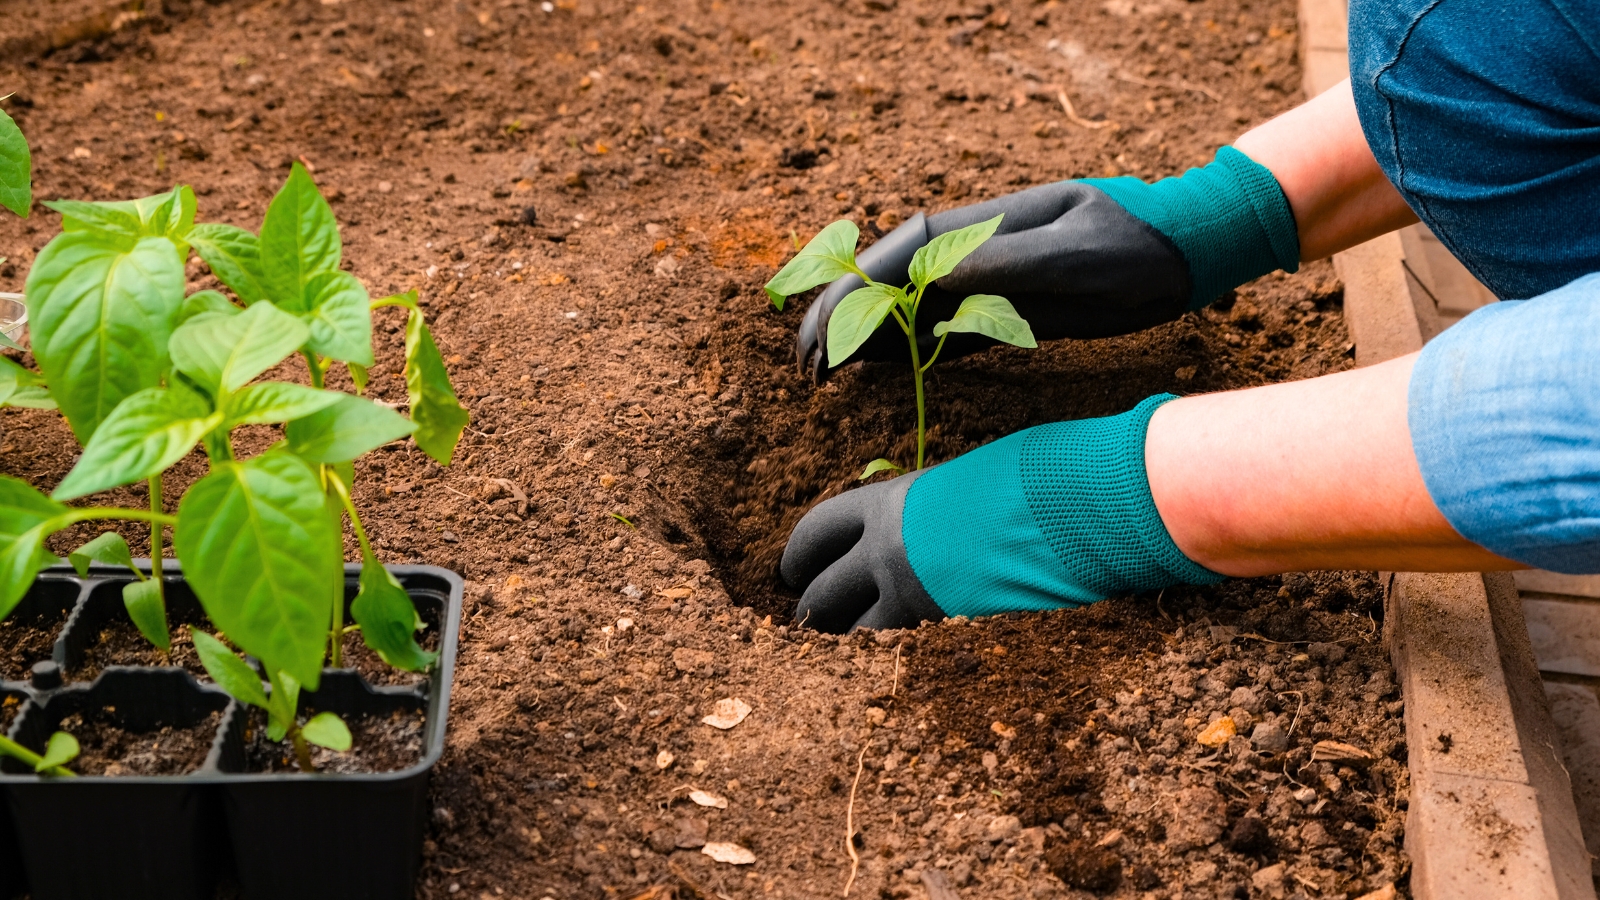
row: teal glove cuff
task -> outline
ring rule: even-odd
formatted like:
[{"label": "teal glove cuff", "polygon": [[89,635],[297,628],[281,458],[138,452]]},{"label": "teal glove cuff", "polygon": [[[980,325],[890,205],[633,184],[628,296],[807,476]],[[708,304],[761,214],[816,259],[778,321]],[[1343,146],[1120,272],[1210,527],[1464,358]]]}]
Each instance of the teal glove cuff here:
[{"label": "teal glove cuff", "polygon": [[1176,584],[1212,584],[1225,578],[1189,560],[1171,540],[1151,497],[1144,461],[1145,437],[1151,415],[1174,395],[1157,395],[1119,416],[1038,426],[1003,438],[923,473],[910,487],[905,502],[901,530],[909,563],[931,598],[949,615],[973,616],[1084,605],[1116,594],[1151,590]]},{"label": "teal glove cuff", "polygon": [[1300,253],[1296,223],[1285,195],[1271,172],[1231,146],[1223,146],[1211,164],[1149,185],[1134,177],[1084,180],[1171,240],[1188,264],[1192,285],[1190,310],[1201,309],[1229,290],[1274,270],[1297,271]]}]

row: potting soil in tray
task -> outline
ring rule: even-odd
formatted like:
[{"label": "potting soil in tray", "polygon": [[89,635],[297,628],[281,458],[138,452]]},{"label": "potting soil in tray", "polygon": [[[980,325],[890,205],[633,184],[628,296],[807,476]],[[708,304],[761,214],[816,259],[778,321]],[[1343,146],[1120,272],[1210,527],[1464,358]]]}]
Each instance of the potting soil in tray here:
[{"label": "potting soil in tray", "polygon": [[[389,715],[341,716],[352,733],[352,749],[346,752],[337,752],[321,747],[310,747],[313,764],[318,773],[348,775],[399,771],[415,765],[422,757],[425,710],[397,711]],[[246,771],[253,773],[300,773],[290,742],[273,742],[266,735],[266,715],[255,709],[250,716],[246,740]],[[313,709],[302,713],[307,719],[317,712]]]},{"label": "potting soil in tray", "polygon": [[72,681],[91,682],[108,666],[157,666],[170,665],[185,669],[201,679],[209,678],[195,651],[189,634],[191,626],[199,623],[169,621],[171,637],[171,653],[165,655],[142,635],[129,619],[107,625],[86,649],[80,664],[67,670],[67,677]]},{"label": "potting soil in tray", "polygon": [[[471,578],[448,750],[434,781],[422,890],[429,895],[818,897],[840,893],[853,868],[845,843],[847,812],[859,831],[855,896],[922,896],[924,872],[966,896],[1016,900],[1088,890],[1128,896],[1356,895],[1406,877],[1399,832],[1406,782],[1374,621],[1379,593],[1371,576],[1260,579],[1109,602],[1085,609],[842,639],[793,628],[772,564],[793,521],[879,455],[906,457],[914,421],[908,373],[885,365],[844,372],[820,390],[799,377],[791,352],[805,297],[774,313],[759,290],[800,240],[846,215],[871,239],[918,209],[938,210],[1065,177],[1172,174],[1207,161],[1217,145],[1300,100],[1293,2],[1120,3],[596,2],[466,7],[296,0],[274,8],[172,4],[168,17],[96,44],[0,65],[0,80],[21,92],[6,108],[51,148],[36,171],[38,195],[108,199],[197,185],[201,217],[254,228],[289,159],[311,161],[349,242],[345,257],[375,295],[416,286],[472,421],[448,470],[397,444],[358,460],[355,499],[381,558],[449,565]],[[988,353],[932,369],[928,402],[936,461],[1036,422],[1122,412],[1153,392],[1233,389],[1352,365],[1332,266],[1322,262],[1245,286],[1233,300],[1136,337]],[[1355,777],[1195,740],[1243,687],[1258,695],[1248,734],[1270,719],[1302,755],[1313,736],[1355,743],[1375,756]],[[0,469],[49,487],[70,469],[72,437],[49,412],[9,409]],[[371,397],[403,404],[404,312],[378,310]],[[0,290],[15,290],[55,222],[0,218]],[[701,721],[732,697],[754,710],[726,732]],[[700,852],[706,842],[743,845],[757,862],[730,866]],[[169,507],[206,465],[191,455],[169,476]],[[129,487],[96,499],[141,506],[143,490]],[[50,545],[62,553],[94,535],[82,527]],[[277,438],[262,433],[239,441],[246,457]],[[291,53],[261,53],[298,33]],[[274,377],[303,377],[295,360]]]},{"label": "potting soil in tray", "polygon": [[9,620],[0,623],[0,680],[26,681],[33,664],[51,658],[54,643],[70,612],[70,608],[59,615],[43,621]]},{"label": "potting soil in tray", "polygon": [[93,776],[165,776],[187,774],[200,769],[212,745],[221,719],[220,713],[211,713],[204,722],[185,728],[167,726],[149,731],[137,731],[118,725],[113,716],[100,709],[84,713],[74,713],[63,718],[58,728],[74,736],[80,744],[81,754],[68,765],[76,774]]}]

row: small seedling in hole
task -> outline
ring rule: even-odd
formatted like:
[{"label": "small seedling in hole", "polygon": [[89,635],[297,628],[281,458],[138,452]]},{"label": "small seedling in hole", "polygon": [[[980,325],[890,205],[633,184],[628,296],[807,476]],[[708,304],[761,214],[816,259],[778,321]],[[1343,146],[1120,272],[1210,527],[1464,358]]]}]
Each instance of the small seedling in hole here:
[{"label": "small seedling in hole", "polygon": [[197,631],[192,634],[196,651],[206,671],[219,686],[237,701],[265,710],[268,716],[267,737],[274,742],[289,739],[294,751],[297,765],[303,773],[315,772],[308,745],[314,745],[345,753],[351,748],[352,738],[347,726],[337,715],[327,712],[319,713],[303,723],[297,717],[300,683],[287,673],[280,671],[271,676],[271,694],[263,688],[258,674],[219,639],[204,632]]},{"label": "small seedling in hole", "polygon": [[124,538],[116,532],[105,532],[69,554],[68,559],[81,577],[87,577],[91,563],[96,562],[126,568],[132,572],[136,580],[123,586],[122,593],[126,610],[139,632],[165,655],[171,652],[171,641],[161,584],[148,577],[134,565],[129,548]]},{"label": "small seedling in hole", "polygon": [[[1006,298],[981,293],[966,297],[950,320],[937,322],[932,331],[940,340],[926,362],[921,361],[916,325],[919,308],[927,287],[950,272],[995,233],[1003,217],[998,217],[935,237],[915,253],[909,268],[911,283],[903,287],[877,283],[856,265],[855,247],[859,237],[858,227],[848,219],[834,222],[817,235],[766,284],[765,289],[773,305],[780,309],[788,297],[854,273],[866,284],[842,299],[829,318],[827,339],[828,365],[835,368],[844,362],[891,316],[908,338],[914,379],[917,420],[916,470],[925,465],[926,431],[924,373],[934,364],[950,332],[980,333],[1008,344],[1031,349],[1038,346],[1028,325]],[[901,474],[907,470],[890,459],[880,458],[870,462],[859,477],[862,481],[883,470]]]}]

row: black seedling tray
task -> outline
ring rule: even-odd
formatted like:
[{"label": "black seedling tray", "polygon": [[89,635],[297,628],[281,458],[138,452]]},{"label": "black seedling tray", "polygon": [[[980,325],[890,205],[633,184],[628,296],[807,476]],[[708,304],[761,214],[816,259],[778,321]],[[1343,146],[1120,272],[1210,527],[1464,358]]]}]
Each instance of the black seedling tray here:
[{"label": "black seedling tray", "polygon": [[[246,738],[251,712],[178,667],[107,667],[93,684],[59,682],[60,667],[75,667],[120,605],[120,585],[129,579],[125,570],[95,567],[85,579],[63,566],[46,570],[23,602],[27,613],[59,617],[62,598],[73,597],[73,610],[45,665],[37,667],[32,683],[0,682],[0,696],[27,696],[9,736],[38,751],[63,717],[87,707],[114,708],[117,722],[130,730],[191,726],[221,709],[221,721],[205,762],[195,774],[174,776],[39,778],[8,759],[0,764],[0,795],[11,815],[0,817],[0,899],[30,888],[33,900],[204,900],[214,896],[219,877],[237,883],[245,900],[411,900],[426,823],[428,781],[433,767],[442,754],[464,586],[457,574],[427,565],[389,568],[413,599],[423,620],[439,630],[440,662],[424,681],[414,685],[373,687],[352,670],[326,670],[318,693],[301,695],[301,708],[357,716],[424,710],[421,760],[401,771],[358,775],[246,773]],[[194,602],[175,563],[169,562],[169,615],[178,622],[183,604]],[[346,603],[355,597],[359,566],[346,566]],[[19,867],[6,855],[19,849],[28,884],[15,884]]]}]

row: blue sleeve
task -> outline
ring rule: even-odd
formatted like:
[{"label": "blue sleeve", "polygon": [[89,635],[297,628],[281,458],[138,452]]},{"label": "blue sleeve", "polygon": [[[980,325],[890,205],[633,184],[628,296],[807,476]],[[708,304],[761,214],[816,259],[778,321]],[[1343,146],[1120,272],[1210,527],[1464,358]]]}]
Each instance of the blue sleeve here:
[{"label": "blue sleeve", "polygon": [[1527,301],[1508,301],[1482,307],[1424,347],[1409,384],[1408,417],[1414,449],[1427,489],[1440,510],[1461,535],[1495,553],[1532,566],[1570,574],[1600,573],[1600,275],[1595,273]]}]

